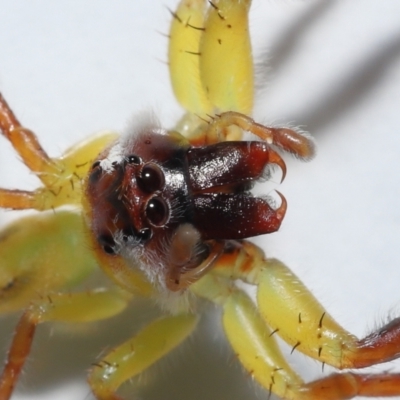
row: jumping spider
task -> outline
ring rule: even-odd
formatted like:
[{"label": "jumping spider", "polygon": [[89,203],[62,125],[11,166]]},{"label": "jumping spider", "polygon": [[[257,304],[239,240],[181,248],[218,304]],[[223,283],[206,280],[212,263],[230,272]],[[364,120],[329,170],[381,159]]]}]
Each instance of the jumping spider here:
[{"label": "jumping spider", "polygon": [[[313,301],[307,291],[305,308],[298,304],[292,277],[280,284],[294,299],[294,304],[281,304],[283,295],[273,296],[272,283],[264,276],[270,273],[273,281],[282,270],[291,274],[280,262],[265,257],[255,246],[241,239],[278,229],[287,205],[282,194],[277,197],[277,212],[269,199],[256,199],[248,194],[254,179],[269,177],[268,164],[278,164],[285,173],[285,163],[270,145],[292,152],[302,158],[311,158],[313,150],[310,140],[290,129],[272,130],[255,123],[248,116],[252,111],[252,62],[249,47],[238,48],[238,37],[247,43],[247,11],[240,8],[244,3],[218,1],[210,4],[206,21],[196,21],[197,16],[193,9],[187,16],[181,7],[172,13],[177,34],[171,33],[170,43],[181,48],[171,51],[170,66],[177,98],[189,112],[176,128],[186,139],[175,133],[165,133],[157,122],[148,117],[134,125],[135,139],[125,136],[114,144],[115,134],[109,133],[84,144],[84,154],[72,149],[69,166],[64,159],[48,159],[32,134],[26,133],[21,140],[14,128],[20,126],[3,100],[1,117],[3,134],[10,140],[23,160],[47,188],[36,192],[0,191],[2,208],[52,210],[19,220],[3,231],[4,251],[11,249],[23,266],[40,273],[37,281],[29,274],[27,293],[18,291],[21,281],[14,261],[9,263],[11,274],[2,282],[3,294],[7,300],[4,311],[24,309],[7,371],[13,374],[18,367],[14,354],[30,344],[27,338],[34,327],[26,321],[60,319],[74,322],[105,318],[120,311],[130,299],[131,291],[156,298],[158,303],[171,311],[172,315],[145,328],[137,337],[94,365],[89,380],[97,398],[112,398],[114,386],[108,383],[115,377],[121,381],[133,374],[133,367],[129,365],[127,375],[123,375],[123,360],[132,356],[140,340],[155,345],[161,325],[163,341],[177,329],[182,337],[189,334],[196,318],[191,314],[180,314],[185,306],[180,300],[189,291],[218,303],[223,300],[224,324],[228,337],[244,366],[265,389],[287,398],[344,398],[346,392],[334,393],[337,382],[357,380],[357,375],[335,375],[305,386],[281,360],[269,370],[258,365],[262,357],[256,353],[254,337],[259,337],[261,347],[273,341],[274,333],[285,337],[294,350],[302,351],[323,362],[336,364],[338,360],[332,349],[351,347],[348,357],[363,366],[362,356],[354,356],[357,343],[353,337],[341,331],[322,308],[313,313],[307,307]],[[58,291],[60,283],[54,275],[47,276],[55,254],[50,254],[49,245],[54,246],[59,264],[78,267],[76,272],[68,270],[68,276],[58,276],[64,284],[99,263],[119,286],[108,291],[84,292],[78,295]],[[227,281],[227,277],[242,279],[259,287],[259,317],[247,296]],[[81,206],[80,186],[83,182],[85,222],[91,230],[86,235],[79,214],[58,209],[64,205]],[[243,130],[266,136],[268,145],[261,142],[227,142],[226,138],[240,139]],[[195,86],[194,98],[190,96],[185,79],[194,80],[200,75],[193,60],[197,58],[201,63],[201,87]],[[387,346],[385,356],[373,351],[374,362],[382,362],[398,354]],[[33,263],[31,250],[27,249],[35,238],[43,249]],[[202,39],[201,49],[189,50],[191,33]],[[248,271],[250,264],[233,262],[244,255],[253,260],[257,273]],[[239,322],[244,315],[254,326],[251,331],[245,331]],[[2,393],[5,398],[11,379],[3,378]],[[397,375],[382,374],[378,380],[382,386],[382,379],[398,379]],[[90,243],[81,255],[75,244]],[[241,333],[248,336],[243,348],[237,338]],[[340,334],[340,341],[326,332],[330,329]],[[223,47],[233,39],[235,52]],[[373,395],[383,395],[375,381]],[[130,212],[136,207],[132,223],[127,223]],[[222,79],[234,77],[232,88]],[[314,386],[314,397],[303,391]],[[281,315],[272,316],[271,303]],[[315,343],[311,338],[309,350],[304,343],[315,334]],[[144,358],[139,358],[140,369],[146,367]],[[129,264],[139,268],[126,270],[126,259]],[[152,329],[155,333],[155,340],[148,339]],[[264,319],[272,326],[269,335]],[[82,312],[86,305],[93,313]],[[27,238],[19,235],[23,227]],[[268,156],[261,160],[257,152]],[[188,67],[182,57],[191,61]],[[16,304],[10,298],[16,293]],[[95,250],[96,259],[88,249]],[[265,214],[260,220],[259,209]],[[392,330],[398,336],[396,324]],[[254,167],[254,158],[260,165]],[[68,296],[68,305],[62,302]],[[231,17],[230,11],[239,13]],[[240,62],[233,58],[239,54]],[[216,193],[215,186],[223,191]],[[29,260],[22,260],[27,253]]]}]

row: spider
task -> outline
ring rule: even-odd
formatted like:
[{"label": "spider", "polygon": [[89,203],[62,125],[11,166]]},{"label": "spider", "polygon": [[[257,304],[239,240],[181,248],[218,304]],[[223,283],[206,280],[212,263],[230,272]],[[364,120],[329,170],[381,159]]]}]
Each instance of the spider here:
[{"label": "spider", "polygon": [[[221,6],[220,8],[222,8]],[[179,15],[179,14],[178,13],[178,15]]]}]

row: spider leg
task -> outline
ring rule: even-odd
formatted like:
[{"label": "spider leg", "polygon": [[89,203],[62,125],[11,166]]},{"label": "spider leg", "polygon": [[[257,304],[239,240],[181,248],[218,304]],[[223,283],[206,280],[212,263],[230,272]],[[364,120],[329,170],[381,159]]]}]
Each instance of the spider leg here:
[{"label": "spider leg", "polygon": [[[173,16],[169,36],[169,69],[171,81],[175,96],[179,102],[187,111],[176,127],[180,133],[190,138],[191,143],[195,145],[201,145],[205,143],[204,129],[207,130],[205,121],[209,115],[230,110],[251,114],[253,106],[254,92],[254,72],[248,18],[251,0],[219,0],[214,2],[202,0],[181,0],[175,12],[171,12]],[[230,140],[241,139],[241,131],[237,128]]]},{"label": "spider leg", "polygon": [[28,129],[22,126],[2,95],[0,93],[0,129],[5,137],[8,139],[14,148],[21,157],[23,161],[32,172],[40,173],[57,174],[59,170],[58,166],[50,158],[41,146],[35,134]]},{"label": "spider leg", "polygon": [[400,384],[400,374],[393,373],[369,374],[362,374],[350,372],[336,373],[306,384],[300,390],[304,395],[303,397],[299,396],[294,398],[303,398],[306,400],[317,400],[321,399],[328,400],[342,400],[352,398],[356,396],[374,397],[386,397],[399,396],[400,392],[399,386]]},{"label": "spider leg", "polygon": [[96,398],[100,400],[118,400],[121,398],[115,393],[120,385],[129,379],[139,374],[155,362],[172,350],[191,334],[197,323],[197,317],[189,314],[170,316],[156,320],[143,329],[134,337],[113,350],[101,360],[95,364],[90,373],[88,380]]},{"label": "spider leg", "polygon": [[252,301],[244,292],[233,286],[228,279],[210,273],[202,278],[192,286],[192,290],[198,295],[222,306],[223,310],[223,326],[227,337],[237,357],[244,367],[256,381],[269,391],[284,397],[288,391],[288,387],[301,387],[303,383],[302,379],[291,369],[281,352],[272,331],[266,324]]},{"label": "spider leg", "polygon": [[168,48],[170,80],[176,97],[180,104],[187,110],[192,113],[200,115],[204,115],[212,112],[213,108],[202,85],[200,74],[200,42],[204,29],[204,22],[207,3],[205,0],[185,0],[180,2],[175,12],[171,12],[173,17],[170,28],[169,37],[169,50]]},{"label": "spider leg", "polygon": [[248,26],[248,15],[251,0],[221,0],[213,2],[207,2],[203,0],[182,0],[173,15],[170,31],[169,52],[169,67],[171,80],[176,98],[186,110],[203,118],[214,111],[236,110],[247,114],[252,112],[254,94],[253,89],[253,64]]},{"label": "spider leg", "polygon": [[[323,308],[292,272],[278,260],[266,259],[264,253],[254,245],[248,242],[231,242],[223,255],[219,258],[213,271],[193,285],[193,290],[198,294],[222,305],[224,310],[223,322],[227,336],[244,367],[249,371],[260,384],[270,391],[285,399],[315,400],[319,399],[338,400],[350,399],[357,395],[372,396],[389,396],[400,395],[400,374],[361,374],[350,372],[331,375],[306,384],[293,372],[282,357],[272,338],[276,333],[295,349],[315,359],[339,369],[361,368],[392,360],[400,355],[400,319],[396,319],[365,338],[360,340],[342,328]],[[229,285],[229,281],[238,279],[258,286],[257,297],[258,311],[246,295]]]},{"label": "spider leg", "polygon": [[79,293],[59,293],[51,294],[37,302],[32,303],[25,311],[22,315],[16,328],[12,342],[3,371],[0,377],[0,399],[4,400],[9,399],[17,382],[20,373],[29,354],[34,336],[36,327],[40,323],[49,321],[78,322],[85,322],[96,321],[108,318],[121,312],[126,307],[131,296],[121,290],[113,289],[105,290],[96,290]]},{"label": "spider leg", "polygon": [[0,249],[1,266],[0,271],[0,313],[4,314],[22,310],[23,312],[17,327],[0,380],[0,399],[9,399],[24,363],[29,353],[37,324],[48,321],[83,322],[104,319],[119,313],[125,308],[132,295],[117,287],[110,289],[100,289],[77,293],[59,293],[65,288],[82,281],[97,268],[97,263],[87,246],[81,215],[75,212],[58,210],[54,212],[36,213],[13,222],[0,231],[1,244]]},{"label": "spider leg", "polygon": [[[279,329],[279,335],[286,341],[300,351],[316,359],[340,369],[351,368],[363,368],[395,359],[400,356],[400,318],[395,319],[363,339],[359,339],[345,330],[328,314],[314,297],[288,268],[278,260],[271,259],[264,262],[258,277],[258,293],[257,298],[261,314],[274,329]],[[271,311],[270,304],[275,304]]]},{"label": "spider leg", "polygon": [[222,111],[232,110],[248,114],[252,114],[254,95],[254,73],[251,44],[249,33],[249,25],[248,16],[251,0],[218,0],[210,3],[205,23],[205,28],[200,44],[200,74],[203,87],[215,110]]},{"label": "spider leg", "polygon": [[227,140],[232,140],[230,137],[232,127],[240,128],[241,131],[247,131],[254,134],[269,144],[273,145],[302,159],[307,160],[311,159],[314,155],[315,151],[314,143],[310,138],[299,133],[292,129],[286,128],[274,128],[265,126],[255,122],[253,119],[244,114],[238,112],[230,111],[216,116],[211,120],[205,133],[207,139],[207,143],[213,143]]},{"label": "spider leg", "polygon": [[0,206],[1,208],[21,210],[22,209],[37,209],[35,197],[35,192],[19,190],[12,190],[0,188]]},{"label": "spider leg", "polygon": [[22,126],[2,95],[0,93],[0,132],[8,139],[27,167],[40,179],[44,186],[34,191],[13,190],[0,188],[0,207],[14,209],[28,209],[45,210],[55,208],[67,204],[79,205],[81,197],[81,184],[89,169],[93,160],[100,152],[108,144],[117,136],[113,132],[104,132],[89,139],[85,139],[69,150],[59,158],[50,158],[40,144],[35,134],[30,130]]}]

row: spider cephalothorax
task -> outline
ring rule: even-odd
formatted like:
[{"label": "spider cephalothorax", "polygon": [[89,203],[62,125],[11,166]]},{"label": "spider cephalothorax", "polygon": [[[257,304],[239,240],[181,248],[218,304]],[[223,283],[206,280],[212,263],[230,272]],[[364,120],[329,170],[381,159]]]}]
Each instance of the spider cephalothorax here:
[{"label": "spider cephalothorax", "polygon": [[272,163],[279,165],[286,172],[285,162],[266,142],[252,141],[230,141],[201,146],[193,146],[177,132],[169,132],[150,125],[132,130],[110,145],[94,162],[87,180],[86,194],[88,199],[91,231],[105,253],[122,257],[133,266],[139,266],[150,279],[173,291],[185,288],[203,275],[212,265],[226,240],[236,240],[273,232],[279,228],[286,211],[286,201],[281,194],[282,205],[276,210],[272,207],[268,198],[255,197],[249,192],[256,180],[268,175],[266,171]]}]

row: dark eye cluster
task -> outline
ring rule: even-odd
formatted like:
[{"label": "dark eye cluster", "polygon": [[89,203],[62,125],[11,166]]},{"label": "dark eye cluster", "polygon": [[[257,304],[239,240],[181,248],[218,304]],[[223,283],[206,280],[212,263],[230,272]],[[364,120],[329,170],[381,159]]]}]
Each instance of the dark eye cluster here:
[{"label": "dark eye cluster", "polygon": [[145,210],[146,217],[153,226],[163,226],[167,221],[169,217],[169,207],[163,198],[156,193],[160,191],[165,187],[165,179],[164,174],[160,167],[154,163],[148,163],[143,166],[140,175],[137,179],[138,186],[145,192],[150,194],[154,193],[155,194],[147,203]]},{"label": "dark eye cluster", "polygon": [[[143,162],[142,158],[134,154],[124,157],[123,162],[113,166],[113,171],[105,173],[101,166],[101,161],[97,160],[92,165],[89,180],[90,184],[94,185],[102,194],[105,202],[115,210],[115,230],[122,231],[122,240],[127,243],[130,237],[136,242],[145,242],[151,239],[153,235],[152,227],[162,227],[167,223],[170,216],[170,209],[168,204],[161,195],[165,185],[165,174],[161,167],[154,162]],[[111,228],[99,228],[98,242],[106,254],[112,255],[119,253],[114,238],[115,232],[105,231]],[[132,212],[141,214],[137,216],[144,222],[141,229],[135,227],[130,215]],[[129,194],[134,197],[132,204],[140,204],[139,209],[132,210],[129,199],[124,202],[120,200]],[[138,184],[131,187],[129,183],[131,179]]]}]

